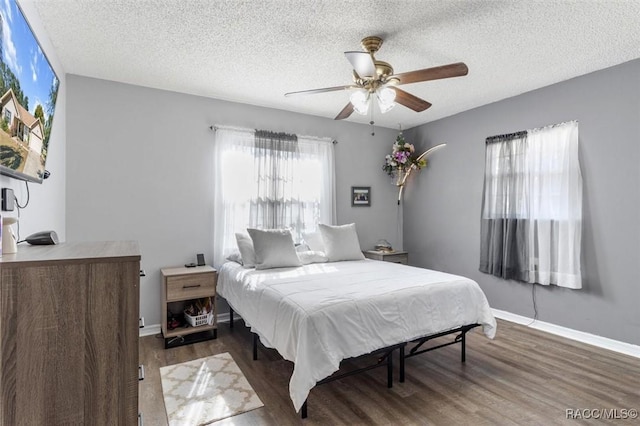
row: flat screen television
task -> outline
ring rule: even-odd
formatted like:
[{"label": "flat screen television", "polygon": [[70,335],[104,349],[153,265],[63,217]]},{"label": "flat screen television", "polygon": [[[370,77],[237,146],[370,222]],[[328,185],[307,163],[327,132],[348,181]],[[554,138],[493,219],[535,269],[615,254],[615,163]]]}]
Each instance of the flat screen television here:
[{"label": "flat screen television", "polygon": [[6,175],[23,180],[41,183],[44,177],[46,160],[49,149],[49,143],[59,85],[59,81],[16,0],[0,1],[0,174]]}]

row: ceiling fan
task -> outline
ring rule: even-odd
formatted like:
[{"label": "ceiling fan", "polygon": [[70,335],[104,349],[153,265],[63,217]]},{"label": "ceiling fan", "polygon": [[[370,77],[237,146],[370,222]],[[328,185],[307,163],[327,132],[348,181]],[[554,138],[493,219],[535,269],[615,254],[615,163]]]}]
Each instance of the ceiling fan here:
[{"label": "ceiling fan", "polygon": [[423,111],[430,107],[430,103],[407,92],[397,87],[406,84],[467,75],[468,69],[464,63],[460,62],[442,66],[395,74],[393,68],[389,63],[375,59],[374,55],[380,48],[383,42],[382,38],[375,36],[369,36],[361,40],[361,44],[364,51],[353,51],[345,52],[346,57],[353,67],[353,78],[354,84],[286,93],[285,96],[305,95],[345,90],[353,90],[350,101],[334,119],[339,120],[347,118],[355,111],[365,116],[372,100],[375,96],[382,113],[389,111],[397,103],[417,112]]}]

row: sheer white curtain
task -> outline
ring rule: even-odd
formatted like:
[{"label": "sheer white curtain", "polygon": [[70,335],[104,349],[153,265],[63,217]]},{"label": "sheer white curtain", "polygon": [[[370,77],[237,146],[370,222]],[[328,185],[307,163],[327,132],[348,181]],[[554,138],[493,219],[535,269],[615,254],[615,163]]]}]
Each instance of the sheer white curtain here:
[{"label": "sheer white curtain", "polygon": [[[295,227],[298,233],[316,231],[318,223],[331,224],[336,224],[335,181],[335,161],[333,140],[329,138],[319,138],[310,136],[298,135],[298,147],[301,158],[295,163],[294,176],[298,177],[295,182],[294,193],[297,193],[297,198],[304,202],[299,214],[301,226]],[[297,234],[300,239],[301,234]]]},{"label": "sheer white curtain", "polygon": [[529,210],[529,176],[526,172],[527,167],[526,146],[526,131],[512,134],[489,138],[486,145],[485,162],[485,176],[481,228],[481,253],[480,270],[507,279],[514,279],[528,282],[528,254],[525,250],[528,246],[527,222]]},{"label": "sheer white curtain", "polygon": [[295,239],[299,241],[303,232],[313,232],[318,223],[335,223],[335,179],[334,148],[331,139],[279,134],[251,129],[218,126],[216,130],[214,156],[214,266],[220,266],[229,254],[237,249],[235,237],[235,232],[246,232],[246,227],[267,228],[290,228]]},{"label": "sheer white curtain", "polygon": [[582,207],[582,180],[578,155],[578,123],[575,121],[528,131],[529,162],[532,178],[530,185],[530,207],[532,220],[529,224],[529,234],[534,237],[529,240],[530,266],[530,276],[529,281],[544,284],[553,284],[576,289],[582,287],[580,262],[581,252]]},{"label": "sheer white curtain", "polygon": [[552,284],[576,289],[581,287],[581,270],[580,266],[582,211],[582,182],[578,154],[578,123],[574,121],[557,125],[487,139],[484,190],[481,227],[481,251],[480,270],[500,277],[533,283]]}]

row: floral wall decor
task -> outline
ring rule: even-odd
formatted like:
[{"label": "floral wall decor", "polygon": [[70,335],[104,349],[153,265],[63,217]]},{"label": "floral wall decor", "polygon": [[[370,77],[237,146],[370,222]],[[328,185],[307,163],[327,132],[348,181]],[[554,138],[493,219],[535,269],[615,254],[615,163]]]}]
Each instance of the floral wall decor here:
[{"label": "floral wall decor", "polygon": [[398,205],[400,204],[405,183],[413,170],[418,171],[426,166],[427,162],[427,157],[436,150],[447,145],[445,144],[440,144],[431,148],[419,155],[416,154],[414,145],[406,142],[401,130],[392,146],[392,153],[386,155],[383,170],[395,180],[395,185],[399,187],[398,200]]}]

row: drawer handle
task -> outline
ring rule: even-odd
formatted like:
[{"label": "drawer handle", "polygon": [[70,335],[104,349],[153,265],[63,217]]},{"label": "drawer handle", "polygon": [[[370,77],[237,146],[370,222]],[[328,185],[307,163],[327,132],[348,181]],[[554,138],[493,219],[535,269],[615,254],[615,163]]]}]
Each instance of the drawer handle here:
[{"label": "drawer handle", "polygon": [[192,288],[196,288],[202,286],[199,284],[195,285],[183,285],[183,289]]}]

